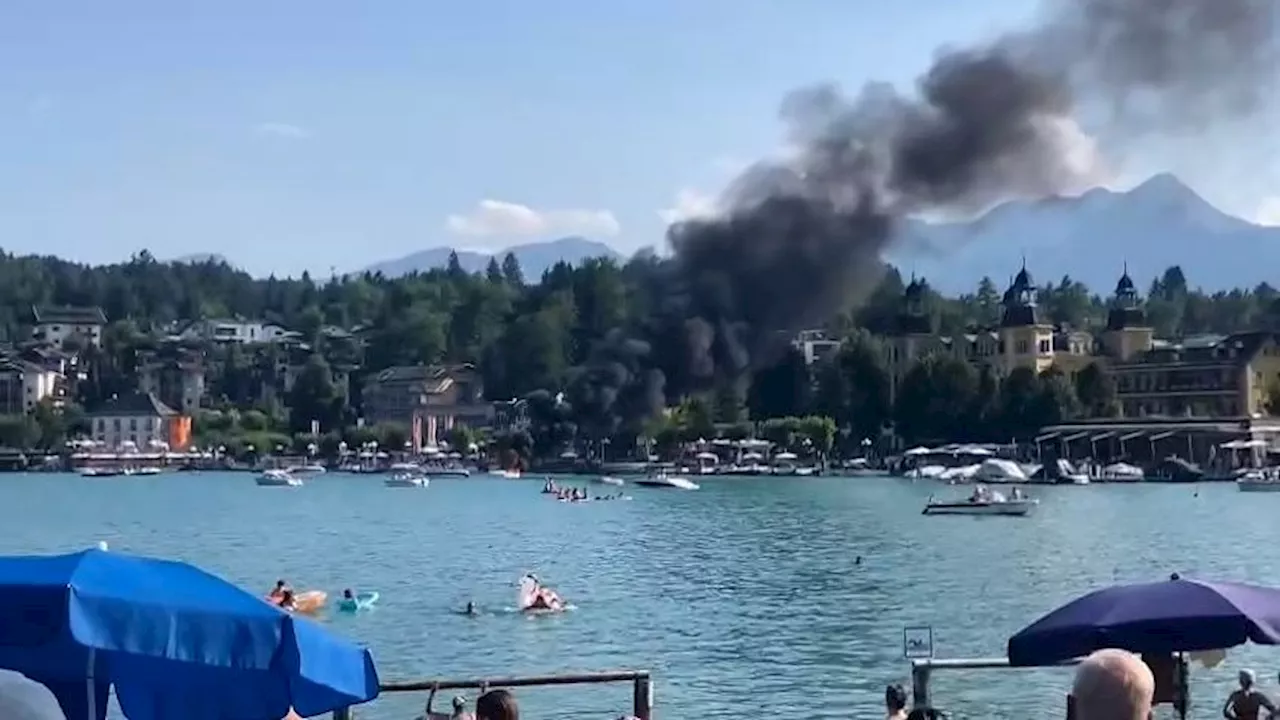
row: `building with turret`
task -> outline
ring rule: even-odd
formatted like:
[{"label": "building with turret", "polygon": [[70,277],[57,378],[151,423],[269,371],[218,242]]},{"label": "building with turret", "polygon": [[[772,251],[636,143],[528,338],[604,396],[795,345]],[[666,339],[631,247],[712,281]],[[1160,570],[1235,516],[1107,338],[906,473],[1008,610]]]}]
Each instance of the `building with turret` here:
[{"label": "building with turret", "polygon": [[1043,317],[1036,301],[1036,287],[1025,265],[1012,280],[1001,301],[999,325],[988,328],[975,328],[962,334],[944,335],[938,333],[927,304],[930,289],[926,280],[913,278],[904,291],[902,311],[897,320],[895,331],[887,343],[888,362],[894,390],[913,365],[931,354],[941,353],[992,369],[1001,378],[1021,366],[1039,372],[1055,366],[1070,374],[1077,372],[1095,360],[1093,337],[1087,332],[1052,324]]},{"label": "building with turret", "polygon": [[1173,340],[1156,338],[1142,299],[1126,268],[1116,285],[1104,326],[1095,333],[1056,325],[1041,314],[1032,278],[1025,265],[1011,281],[1001,300],[999,324],[954,335],[938,334],[927,304],[930,289],[925,280],[914,278],[905,289],[895,331],[885,341],[894,394],[913,364],[932,354],[943,353],[990,369],[1003,378],[1019,367],[1042,372],[1053,366],[1071,377],[1095,362],[1106,369],[1115,380],[1117,417],[1078,421],[1044,429],[1036,441],[1060,456],[1086,456],[1153,460],[1172,455],[1202,461],[1215,457],[1217,447],[1228,440],[1255,439],[1280,449],[1280,407],[1272,407],[1280,397],[1280,333],[1244,330],[1228,335],[1200,335]]},{"label": "building with turret", "polygon": [[1188,337],[1176,341],[1157,339],[1146,315],[1144,303],[1126,269],[1117,283],[1104,327],[1095,334],[1055,324],[1041,314],[1032,277],[1025,264],[1011,281],[1001,300],[999,325],[950,336],[937,333],[928,305],[929,287],[924,279],[913,278],[904,291],[901,313],[892,336],[887,339],[888,362],[895,388],[914,364],[930,354],[943,353],[992,368],[1000,377],[1024,367],[1040,373],[1054,366],[1070,377],[1094,362],[1104,365],[1115,378],[1119,414],[1126,418],[1169,417],[1250,417],[1270,413],[1268,403],[1273,390],[1280,389],[1280,338],[1273,332],[1247,331],[1232,334]]}]

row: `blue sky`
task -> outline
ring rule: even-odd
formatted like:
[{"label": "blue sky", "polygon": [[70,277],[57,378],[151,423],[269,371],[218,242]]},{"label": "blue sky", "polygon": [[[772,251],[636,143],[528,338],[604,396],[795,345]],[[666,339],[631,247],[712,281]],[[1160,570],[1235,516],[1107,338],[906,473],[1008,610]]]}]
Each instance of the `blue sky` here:
[{"label": "blue sky", "polygon": [[[626,250],[661,243],[666,209],[695,208],[742,164],[773,151],[781,141],[777,104],[788,89],[829,80],[853,87],[874,78],[907,86],[939,46],[976,40],[1024,20],[1030,4],[1019,0],[918,0],[900,4],[859,0],[574,0],[462,2],[297,0],[136,0],[128,3],[7,0],[0,9],[0,246],[10,251],[52,253],[89,262],[113,262],[145,247],[161,258],[216,251],[255,273],[349,270],[432,246],[493,247],[581,232]],[[1192,177],[1193,184],[1232,211],[1248,215],[1265,200],[1261,187],[1238,194],[1221,179]]]}]

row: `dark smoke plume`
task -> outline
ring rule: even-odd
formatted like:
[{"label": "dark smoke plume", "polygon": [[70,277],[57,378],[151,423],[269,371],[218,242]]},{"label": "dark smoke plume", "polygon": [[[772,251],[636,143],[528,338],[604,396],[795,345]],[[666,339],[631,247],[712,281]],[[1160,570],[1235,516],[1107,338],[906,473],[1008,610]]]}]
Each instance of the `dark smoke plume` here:
[{"label": "dark smoke plume", "polygon": [[729,188],[720,216],[675,224],[667,232],[674,255],[670,328],[683,325],[686,362],[694,379],[709,384],[765,362],[799,330],[821,324],[866,296],[878,278],[898,220],[911,213],[942,210],[977,210],[1012,196],[1039,196],[1075,191],[1098,170],[1081,155],[1077,116],[1097,117],[1097,136],[1118,140],[1248,116],[1264,107],[1277,75],[1277,0],[1056,0],[1045,5],[1039,25],[980,46],[941,52],[909,97],[883,85],[870,84],[852,98],[829,85],[797,91],[784,101],[781,112],[796,150],[793,158],[754,166]]},{"label": "dark smoke plume", "polygon": [[719,216],[675,224],[668,231],[673,261],[636,260],[627,268],[646,297],[655,299],[657,322],[638,331],[644,342],[617,331],[599,342],[568,388],[573,404],[597,434],[605,435],[662,407],[664,394],[672,401],[690,392],[728,389],[741,395],[750,371],[771,362],[799,330],[820,326],[869,295],[884,269],[882,258],[902,217],[928,211],[976,211],[1013,196],[1041,196],[1074,192],[1099,179],[1096,158],[1077,121],[1087,120],[1093,136],[1112,144],[1146,135],[1208,128],[1214,122],[1250,117],[1266,106],[1280,66],[1276,37],[1280,0],[1049,0],[1036,25],[985,44],[940,52],[909,96],[875,82],[850,97],[832,85],[800,89],[783,100],[781,114],[794,154],[781,161],[759,162],[729,186]]}]

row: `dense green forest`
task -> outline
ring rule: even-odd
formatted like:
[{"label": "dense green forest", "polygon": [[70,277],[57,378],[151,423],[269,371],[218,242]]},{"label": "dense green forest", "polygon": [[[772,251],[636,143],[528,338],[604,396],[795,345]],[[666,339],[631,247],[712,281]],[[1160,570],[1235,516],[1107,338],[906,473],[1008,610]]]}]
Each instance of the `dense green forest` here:
[{"label": "dense green forest", "polygon": [[[300,417],[324,417],[331,444],[358,413],[360,376],[394,365],[447,362],[473,362],[480,370],[490,399],[529,398],[534,427],[528,437],[509,441],[541,453],[570,444],[643,436],[661,445],[708,435],[747,432],[751,423],[774,419],[768,432],[810,447],[859,444],[893,421],[898,433],[910,439],[1004,439],[1062,417],[1110,413],[1109,380],[1101,369],[1081,388],[1058,376],[1006,378],[1002,384],[962,363],[931,359],[917,367],[894,409],[888,406],[887,378],[875,336],[893,332],[905,283],[896,268],[884,267],[877,283],[851,290],[828,314],[827,331],[851,340],[833,360],[807,368],[784,334],[805,328],[757,321],[770,313],[766,303],[737,315],[725,309],[690,311],[716,293],[688,293],[697,303],[673,297],[673,262],[644,253],[622,265],[603,260],[553,267],[540,278],[525,278],[513,258],[491,263],[485,273],[468,274],[454,261],[446,268],[395,279],[374,275],[256,279],[223,263],[163,264],[144,251],[125,263],[94,268],[50,257],[0,255],[0,332],[12,343],[26,338],[32,305],[102,306],[110,322],[92,380],[76,392],[85,407],[128,386],[134,355],[182,320],[234,317],[275,322],[301,333],[316,351],[283,408],[257,408],[270,419],[265,423],[249,415],[252,432],[302,433],[287,417],[288,406],[307,405]],[[1168,337],[1280,325],[1280,302],[1271,286],[1203,293],[1175,266],[1150,283],[1147,312],[1159,335]],[[1091,289],[1066,277],[1038,289],[1047,320],[1096,329],[1104,319],[1110,289]],[[960,298],[931,293],[928,306],[941,332],[996,324],[1002,288],[985,277]],[[241,390],[261,363],[239,350],[209,349],[208,353],[235,353],[216,364],[222,374],[210,379],[213,406],[236,407],[242,418],[253,406],[252,394]],[[341,399],[333,388],[329,366],[338,362],[352,366],[354,395]],[[358,348],[335,347],[325,328],[352,329],[361,341]],[[783,420],[808,416],[832,418],[837,429],[829,432],[813,420]],[[768,328],[768,333],[742,330],[743,318]],[[611,442],[621,454],[631,444]],[[226,421],[216,432],[235,432]]]}]

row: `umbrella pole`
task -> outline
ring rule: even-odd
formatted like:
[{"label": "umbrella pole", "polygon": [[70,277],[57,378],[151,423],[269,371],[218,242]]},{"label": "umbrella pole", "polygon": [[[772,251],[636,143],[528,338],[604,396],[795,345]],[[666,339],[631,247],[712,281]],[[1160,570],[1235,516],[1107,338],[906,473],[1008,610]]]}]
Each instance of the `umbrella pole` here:
[{"label": "umbrella pole", "polygon": [[88,720],[97,720],[96,706],[95,677],[95,671],[96,649],[90,648],[88,652],[87,671],[87,710]]}]

